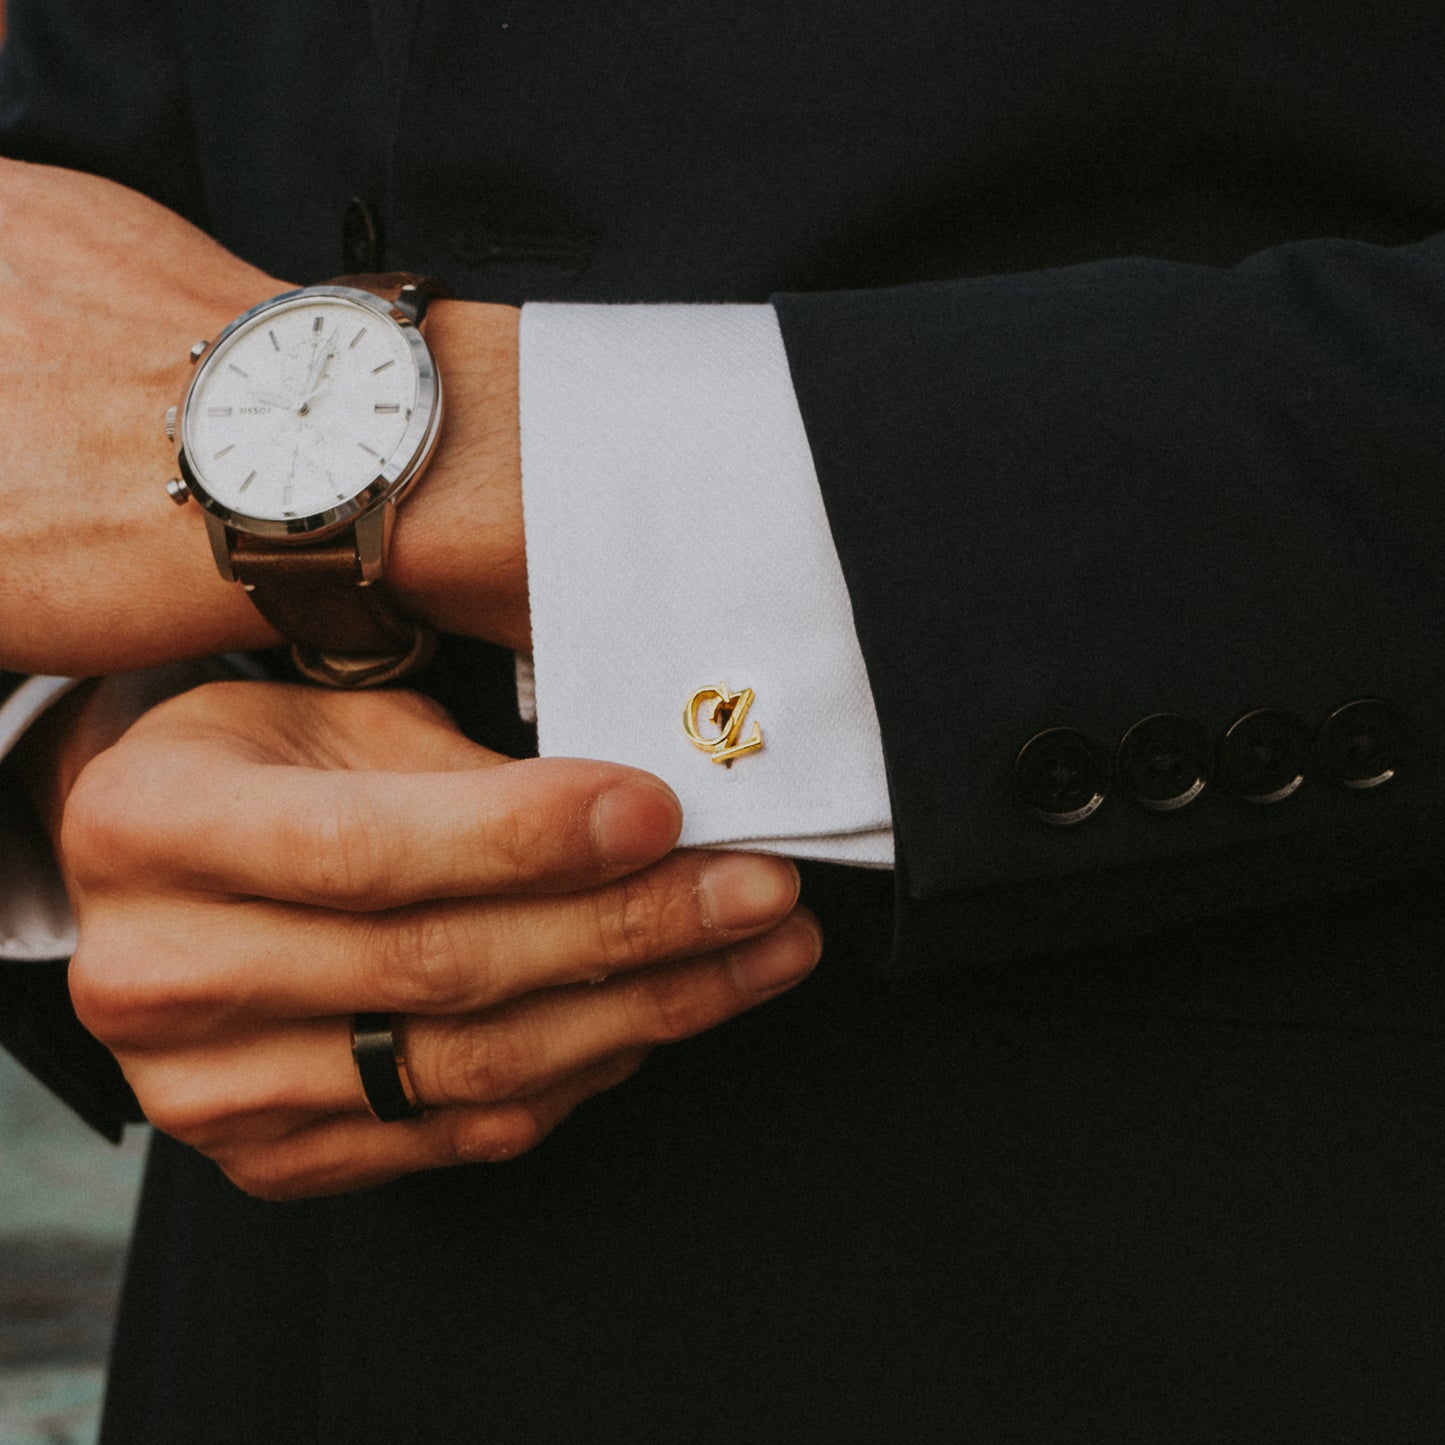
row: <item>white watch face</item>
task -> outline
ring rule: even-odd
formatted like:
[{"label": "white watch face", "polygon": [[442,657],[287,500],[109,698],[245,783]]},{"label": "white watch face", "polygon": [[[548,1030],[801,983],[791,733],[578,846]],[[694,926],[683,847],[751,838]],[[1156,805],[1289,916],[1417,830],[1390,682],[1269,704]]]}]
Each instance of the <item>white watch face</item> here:
[{"label": "white watch face", "polygon": [[181,442],[189,472],[216,510],[294,527],[325,521],[376,483],[393,481],[415,461],[420,440],[413,419],[419,404],[431,407],[434,395],[421,384],[431,376],[424,346],[381,310],[338,296],[302,293],[259,308],[220,338],[192,383],[185,407]]}]

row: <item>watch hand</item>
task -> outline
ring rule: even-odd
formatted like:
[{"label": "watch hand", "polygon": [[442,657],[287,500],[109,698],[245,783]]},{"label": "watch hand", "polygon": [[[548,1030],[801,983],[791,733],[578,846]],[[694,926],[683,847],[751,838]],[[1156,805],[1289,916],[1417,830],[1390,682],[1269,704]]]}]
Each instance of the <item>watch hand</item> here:
[{"label": "watch hand", "polygon": [[299,415],[307,415],[313,402],[330,390],[333,379],[323,375],[318,381],[314,389],[297,404],[295,409]]},{"label": "watch hand", "polygon": [[287,410],[293,410],[296,405],[291,399],[281,397],[273,393],[247,389],[247,395],[261,405]]},{"label": "watch hand", "polygon": [[331,334],[323,339],[318,332],[318,341],[311,360],[302,392],[309,398],[314,392],[322,377],[329,362],[336,354],[332,346],[339,328],[333,328]]}]

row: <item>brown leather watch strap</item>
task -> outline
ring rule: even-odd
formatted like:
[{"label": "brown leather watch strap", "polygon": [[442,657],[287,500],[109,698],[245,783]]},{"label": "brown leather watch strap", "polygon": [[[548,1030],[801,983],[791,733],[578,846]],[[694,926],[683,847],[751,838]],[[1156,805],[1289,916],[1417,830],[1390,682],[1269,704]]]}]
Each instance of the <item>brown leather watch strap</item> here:
[{"label": "brown leather watch strap", "polygon": [[364,585],[351,531],[325,543],[289,547],[244,533],[232,532],[231,568],[260,612],[292,643],[293,660],[305,676],[332,686],[353,688],[378,685],[413,671],[430,657],[436,639],[429,629],[402,615],[380,585]]},{"label": "brown leather watch strap", "polygon": [[[230,571],[247,590],[259,611],[291,642],[293,662],[306,678],[335,687],[362,688],[390,682],[424,665],[436,645],[434,632],[400,613],[379,581],[366,582],[357,553],[355,528],[349,528],[327,541],[287,543],[227,528]],[[398,305],[420,326],[430,301],[449,294],[435,278],[403,272],[340,276],[327,284],[366,291]]]}]

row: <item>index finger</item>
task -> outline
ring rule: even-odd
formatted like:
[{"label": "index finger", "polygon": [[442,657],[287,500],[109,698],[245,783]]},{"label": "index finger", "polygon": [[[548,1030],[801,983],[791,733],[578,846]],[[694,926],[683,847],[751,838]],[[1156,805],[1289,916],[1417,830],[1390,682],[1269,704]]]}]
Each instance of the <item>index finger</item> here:
[{"label": "index finger", "polygon": [[172,878],[192,888],[350,910],[381,910],[430,899],[524,892],[568,892],[617,878],[663,856],[677,842],[682,810],[670,788],[650,774],[616,764],[566,759],[532,760],[447,772],[337,771],[289,766],[256,766],[234,771],[223,808],[212,790],[168,789],[152,840],[155,861]]}]

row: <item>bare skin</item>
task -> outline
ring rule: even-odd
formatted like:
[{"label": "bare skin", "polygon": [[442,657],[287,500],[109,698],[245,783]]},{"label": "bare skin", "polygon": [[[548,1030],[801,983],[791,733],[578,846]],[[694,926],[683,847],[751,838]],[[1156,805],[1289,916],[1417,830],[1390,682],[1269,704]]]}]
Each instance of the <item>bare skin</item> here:
[{"label": "bare skin", "polygon": [[[276,1199],[362,1188],[413,1170],[510,1157],[534,1145],[584,1100],[630,1075],[652,1046],[706,1029],[788,988],[811,969],[821,948],[815,920],[797,905],[797,871],[784,860],[672,852],[681,823],[677,801],[659,780],[614,765],[572,761],[510,762],[469,742],[429,702],[401,693],[355,696],[257,683],[209,685],[153,707],[143,680],[111,675],[59,710],[31,737],[23,767],[52,826],[81,929],[70,985],[80,1018],[116,1055],[153,1123],[212,1157],[242,1189]],[[0,480],[0,667],[19,671],[110,675],[278,640],[241,591],[217,577],[197,509],[172,507],[162,487],[176,465],[161,422],[187,381],[186,348],[288,284],[254,269],[145,197],[91,176],[0,160],[0,277],[13,304],[0,309],[0,407],[7,407],[12,457]],[[428,475],[399,512],[388,576],[403,606],[441,629],[522,646],[528,618],[517,421],[515,310],[447,301],[431,308],[427,330],[447,382],[448,424]],[[349,1051],[349,1017],[359,1011],[403,1014],[413,1080],[430,1114],[410,1124],[379,1124],[367,1114]]]},{"label": "bare skin", "polygon": [[[0,159],[0,283],[14,300],[0,312],[0,389],[11,453],[0,480],[0,667],[25,672],[76,674],[113,673],[226,650],[271,645],[278,639],[240,590],[217,575],[196,506],[173,507],[163,489],[176,464],[161,422],[190,379],[186,353],[193,340],[214,337],[235,315],[291,285],[245,264],[192,226],[135,191],[80,173]],[[527,640],[527,593],[521,506],[516,374],[517,313],[513,308],[449,301],[433,306],[427,328],[447,385],[448,421],[430,472],[399,511],[388,581],[405,608],[441,629],[521,647]]]},{"label": "bare skin", "polygon": [[[113,742],[117,713],[132,705],[127,679],[101,684],[70,710],[43,772],[55,781],[41,804],[60,825],[60,849],[81,932],[70,985],[80,1019],[117,1057],[151,1122],[214,1159],[242,1189],[273,1200],[364,1188],[413,1170],[509,1158],[534,1146],[580,1103],[631,1075],[653,1046],[697,1033],[774,996],[809,973],[821,950],[816,921],[797,905],[797,870],[785,859],[672,850],[681,821],[676,798],[654,777],[617,765],[570,760],[508,761],[466,740],[438,707],[410,693],[350,694],[251,682],[206,685],[150,709]],[[368,1114],[349,1050],[349,1017],[360,1010],[402,1014],[413,1085],[431,1112],[416,1122],[380,1124]]]}]

